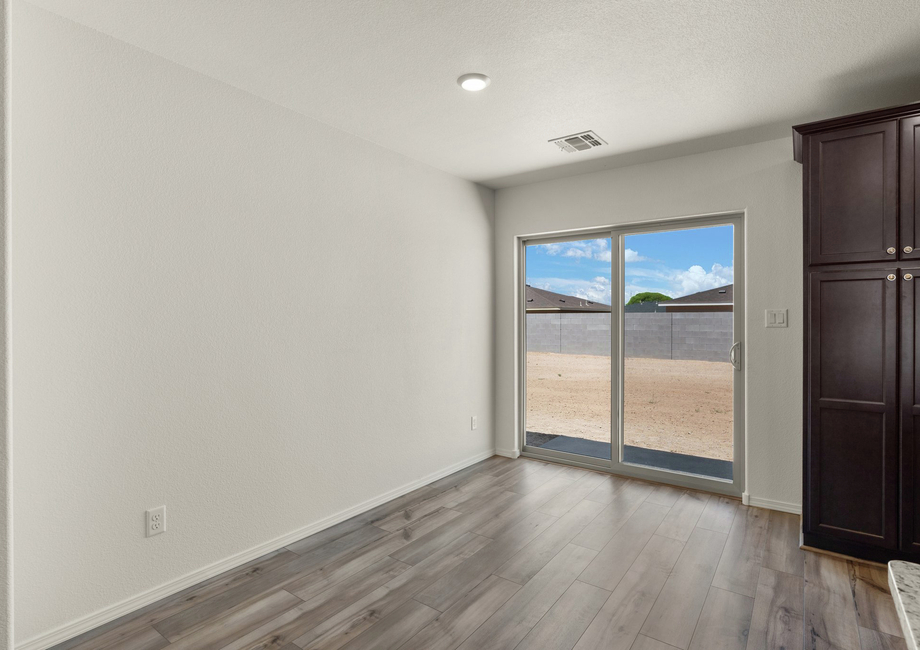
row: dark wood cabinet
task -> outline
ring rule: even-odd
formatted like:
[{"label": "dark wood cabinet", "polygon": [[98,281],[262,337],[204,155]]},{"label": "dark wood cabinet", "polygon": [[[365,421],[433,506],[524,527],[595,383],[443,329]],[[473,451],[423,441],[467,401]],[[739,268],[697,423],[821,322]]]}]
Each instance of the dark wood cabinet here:
[{"label": "dark wood cabinet", "polygon": [[810,273],[810,330],[808,377],[810,435],[807,474],[808,508],[805,514],[808,530],[856,542],[889,548],[898,547],[898,405],[897,384],[898,280],[896,275],[886,270],[850,270]]},{"label": "dark wood cabinet", "polygon": [[810,264],[825,264],[864,261],[897,260],[897,201],[898,176],[892,173],[898,167],[897,120],[817,134],[810,138],[807,163],[807,182]]},{"label": "dark wood cabinet", "polygon": [[803,164],[805,264],[804,272],[805,354],[803,537],[806,546],[878,561],[920,557],[920,366],[917,362],[920,326],[919,253],[913,249],[920,240],[920,103],[794,126],[795,159]]},{"label": "dark wood cabinet", "polygon": [[920,366],[917,362],[917,356],[920,352],[918,333],[920,329],[920,300],[918,295],[920,265],[914,268],[902,268],[900,276],[900,335],[900,419],[901,489],[903,496],[901,503],[901,549],[908,552],[920,552],[920,482],[920,446],[916,438],[920,431]]},{"label": "dark wood cabinet", "polygon": [[920,236],[920,167],[920,116],[904,117],[900,123],[900,259],[905,260],[920,259],[920,251],[918,245]]}]

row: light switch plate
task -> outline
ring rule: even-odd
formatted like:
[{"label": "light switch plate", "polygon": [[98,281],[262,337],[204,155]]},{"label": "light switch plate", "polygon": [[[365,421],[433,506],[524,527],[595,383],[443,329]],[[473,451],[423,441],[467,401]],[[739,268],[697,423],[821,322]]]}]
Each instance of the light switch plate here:
[{"label": "light switch plate", "polygon": [[765,311],[765,327],[770,328],[784,328],[788,327],[788,310],[784,309],[776,310],[771,310],[769,309]]}]

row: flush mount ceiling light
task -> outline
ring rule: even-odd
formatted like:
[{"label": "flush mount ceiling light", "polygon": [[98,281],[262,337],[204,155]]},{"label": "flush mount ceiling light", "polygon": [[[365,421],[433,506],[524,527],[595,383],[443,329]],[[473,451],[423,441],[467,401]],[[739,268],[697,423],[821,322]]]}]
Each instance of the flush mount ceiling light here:
[{"label": "flush mount ceiling light", "polygon": [[484,74],[476,73],[471,73],[460,76],[457,81],[460,86],[465,90],[474,92],[482,90],[490,84],[490,78]]}]

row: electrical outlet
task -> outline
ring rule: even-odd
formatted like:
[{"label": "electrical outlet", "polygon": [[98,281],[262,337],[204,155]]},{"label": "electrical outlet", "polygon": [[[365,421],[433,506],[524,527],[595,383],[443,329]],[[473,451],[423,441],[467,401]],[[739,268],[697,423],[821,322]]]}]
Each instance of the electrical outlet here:
[{"label": "electrical outlet", "polygon": [[165,506],[162,506],[146,511],[146,536],[151,537],[162,533],[166,531],[165,512]]},{"label": "electrical outlet", "polygon": [[471,430],[476,430],[478,426],[478,420],[477,416],[472,416],[471,419]]}]

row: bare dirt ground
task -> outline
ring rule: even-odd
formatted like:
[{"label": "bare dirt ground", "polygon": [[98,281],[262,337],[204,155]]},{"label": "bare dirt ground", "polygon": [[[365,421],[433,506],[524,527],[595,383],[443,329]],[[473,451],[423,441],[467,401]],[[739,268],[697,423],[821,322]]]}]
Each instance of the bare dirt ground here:
[{"label": "bare dirt ground", "polygon": [[[637,358],[626,358],[625,363],[625,392],[624,415],[626,444],[647,448],[732,461],[732,368],[728,363]],[[565,435],[593,440],[610,441],[610,357],[531,352],[527,354],[527,430],[554,435]]]}]

